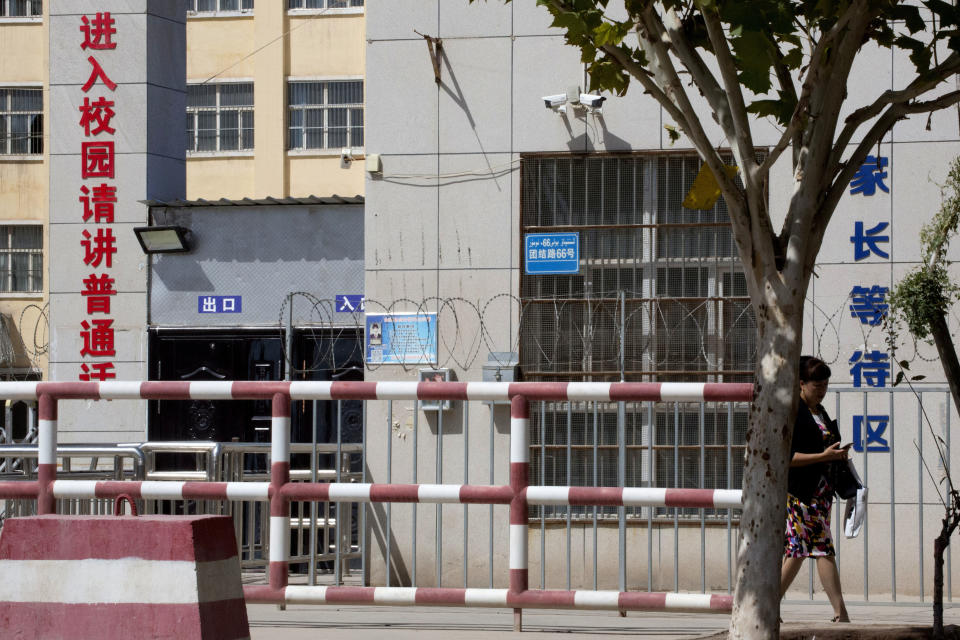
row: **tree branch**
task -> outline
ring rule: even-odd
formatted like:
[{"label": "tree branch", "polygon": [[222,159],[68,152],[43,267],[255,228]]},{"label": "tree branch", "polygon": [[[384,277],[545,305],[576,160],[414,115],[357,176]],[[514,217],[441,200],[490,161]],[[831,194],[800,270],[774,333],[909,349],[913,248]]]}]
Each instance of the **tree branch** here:
[{"label": "tree branch", "polygon": [[870,129],[845,163],[839,163],[830,170],[837,173],[832,185],[817,208],[817,212],[814,222],[815,226],[822,223],[824,229],[830,217],[825,212],[832,212],[845,192],[850,181],[870,151],[882,138],[897,121],[910,114],[927,113],[940,110],[960,103],[960,90],[942,95],[935,99],[923,102],[890,104],[881,116]]},{"label": "tree branch", "polygon": [[750,125],[739,79],[736,70],[736,65],[731,52],[718,15],[714,10],[703,8],[701,12],[704,18],[709,38],[718,62],[732,121],[734,137],[731,142],[738,157],[738,162],[743,170],[745,183],[748,191],[757,187],[756,183],[754,149]]},{"label": "tree branch", "polygon": [[732,139],[734,131],[733,121],[730,115],[730,107],[724,91],[702,58],[680,29],[680,20],[673,8],[667,11],[666,18],[663,22],[663,26],[673,50],[682,64],[690,73],[693,80],[714,112],[718,122],[728,137]]},{"label": "tree branch", "polygon": [[733,204],[741,207],[745,204],[743,196],[735,181],[728,176],[723,168],[724,164],[705,132],[698,118],[673,64],[664,34],[665,30],[651,2],[640,15],[641,25],[646,34],[638,30],[640,42],[660,73],[659,81],[664,87],[664,92],[673,97],[681,114],[678,123],[685,123],[684,129],[703,159],[708,165],[726,198],[736,200]]},{"label": "tree branch", "polygon": [[901,90],[887,90],[871,104],[856,110],[845,119],[845,125],[837,139],[830,161],[830,166],[834,166],[840,159],[846,146],[852,138],[858,128],[868,120],[878,115],[887,105],[905,102],[914,98],[934,88],[949,76],[960,71],[960,54],[953,53],[942,63],[931,69],[929,77],[919,76],[912,81],[907,87]]}]

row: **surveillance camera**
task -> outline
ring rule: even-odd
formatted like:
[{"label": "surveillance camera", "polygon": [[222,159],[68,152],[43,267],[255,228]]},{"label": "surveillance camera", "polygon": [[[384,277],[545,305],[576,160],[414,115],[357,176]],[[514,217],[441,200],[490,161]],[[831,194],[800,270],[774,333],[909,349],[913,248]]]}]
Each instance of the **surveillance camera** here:
[{"label": "surveillance camera", "polygon": [[555,95],[545,96],[541,99],[545,102],[545,107],[556,110],[567,102],[567,94],[555,94]]},{"label": "surveillance camera", "polygon": [[593,94],[580,94],[579,99],[580,103],[591,109],[599,111],[602,107],[603,103],[607,97]]}]

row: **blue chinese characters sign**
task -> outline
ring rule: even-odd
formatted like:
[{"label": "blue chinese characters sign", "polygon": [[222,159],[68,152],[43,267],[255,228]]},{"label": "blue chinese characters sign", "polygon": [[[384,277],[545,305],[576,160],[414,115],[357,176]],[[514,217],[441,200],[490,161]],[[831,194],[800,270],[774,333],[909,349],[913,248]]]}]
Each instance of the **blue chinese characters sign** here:
[{"label": "blue chinese characters sign", "polygon": [[547,274],[574,274],[579,272],[579,233],[537,233],[525,234],[524,256],[525,268],[525,273],[530,275]]},{"label": "blue chinese characters sign", "polygon": [[342,294],[337,294],[335,300],[335,311],[340,313],[365,312],[365,299],[363,294],[348,295]]},{"label": "blue chinese characters sign", "polygon": [[395,313],[393,314],[366,314],[366,356],[368,364],[431,364],[437,362],[437,313]]},{"label": "blue chinese characters sign", "polygon": [[198,297],[198,313],[240,313],[242,310],[242,297],[238,295],[234,296],[216,296],[204,295]]}]

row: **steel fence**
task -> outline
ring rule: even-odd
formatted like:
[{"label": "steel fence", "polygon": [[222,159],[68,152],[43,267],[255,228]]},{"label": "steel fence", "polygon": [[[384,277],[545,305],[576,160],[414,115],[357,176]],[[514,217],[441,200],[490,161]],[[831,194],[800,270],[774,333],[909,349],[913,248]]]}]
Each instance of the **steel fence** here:
[{"label": "steel fence", "polygon": [[[531,486],[529,482],[529,401],[642,402],[750,401],[754,392],[751,384],[617,383],[283,382],[111,382],[103,383],[7,383],[0,385],[0,396],[37,399],[39,419],[37,481],[0,482],[0,496],[7,498],[36,497],[38,514],[55,513],[57,499],[111,498],[123,494],[147,500],[253,500],[270,504],[270,541],[267,585],[247,585],[243,591],[249,603],[430,604],[513,608],[519,630],[522,609],[547,607],[626,610],[728,611],[732,603],[730,596],[626,591],[536,590],[528,589],[528,557],[529,509],[531,505],[608,505],[620,507],[651,506],[711,508],[737,508],[741,502],[740,490],[623,487]],[[509,589],[464,589],[403,587],[298,586],[289,584],[291,504],[299,501],[347,503],[400,502],[509,505]],[[511,402],[509,486],[457,484],[397,484],[290,482],[290,401],[341,399],[468,401]],[[163,481],[57,479],[57,402],[70,399],[270,399],[272,403],[270,482],[199,482],[188,479]]]},{"label": "steel fence", "polygon": [[[309,584],[316,584],[316,571],[331,570],[335,590],[349,561],[360,564],[360,589],[374,583],[393,589],[417,588],[421,591],[379,591],[378,599],[455,597],[480,589],[487,596],[508,593],[495,566],[503,562],[502,523],[494,515],[495,506],[512,504],[516,491],[496,483],[505,470],[497,453],[498,427],[508,415],[506,405],[515,396],[531,401],[526,431],[529,481],[537,484],[526,491],[530,575],[543,592],[618,591],[731,591],[737,515],[734,509],[700,502],[668,504],[650,497],[617,502],[633,490],[739,490],[737,414],[746,411],[746,402],[653,394],[661,385],[629,383],[332,383],[258,383],[288,399],[365,399],[363,444],[328,444],[317,447],[315,458],[351,452],[361,463],[342,461],[338,468],[288,470],[289,478],[306,482],[282,483],[278,492],[288,506],[285,565],[311,563]],[[915,392],[899,389],[832,388],[825,404],[840,421],[845,442],[861,424],[852,456],[871,491],[869,517],[859,537],[848,541],[842,534],[842,504],[834,512],[839,562],[848,600],[904,602],[929,596],[930,540],[939,517],[937,483],[951,463],[950,430],[953,412],[948,389],[928,387]],[[194,509],[218,509],[235,517],[247,567],[279,566],[269,531],[279,529],[268,508],[269,487],[277,485],[274,461],[285,452],[274,444],[147,443],[143,452],[145,468],[140,496],[161,511],[191,500]],[[89,470],[62,463],[54,490],[63,499],[79,500],[85,490],[108,497],[131,486],[118,484],[115,466],[97,470],[105,475],[93,486]],[[191,446],[201,459],[195,468],[170,475],[150,461],[152,447]],[[561,416],[556,433],[579,421],[587,438],[582,444],[569,437],[551,443],[542,420],[546,406]],[[363,601],[374,591],[306,593],[283,590],[285,602],[319,599],[330,602]],[[195,397],[272,397],[257,387],[217,385],[189,391]],[[369,518],[383,520],[382,559],[371,554]],[[376,475],[384,484],[368,484],[368,449],[376,441]],[[279,602],[277,576],[252,598]],[[449,411],[422,411],[421,400],[451,400]],[[147,397],[161,393],[147,382],[121,397]],[[947,550],[945,596],[952,603],[952,556]],[[569,485],[587,488],[590,500],[570,500]],[[120,397],[120,388],[100,384],[100,397]],[[451,504],[461,504],[462,520],[451,528]],[[887,419],[886,432],[870,426],[869,421],[879,416]],[[552,475],[545,473],[544,452],[555,457]],[[308,452],[311,445],[289,445],[288,453]],[[943,442],[944,459],[935,452],[934,438]],[[812,568],[806,597],[815,598]],[[463,556],[459,564],[443,558],[452,552]],[[720,387],[674,384],[673,389]],[[382,515],[373,514],[374,503],[384,503]],[[616,465],[615,474],[605,474],[604,466]],[[605,427],[604,411],[616,417]],[[26,491],[3,483],[3,491]],[[400,416],[413,422],[407,432]],[[506,606],[500,595],[489,601]],[[335,516],[343,504],[343,522]]]}]

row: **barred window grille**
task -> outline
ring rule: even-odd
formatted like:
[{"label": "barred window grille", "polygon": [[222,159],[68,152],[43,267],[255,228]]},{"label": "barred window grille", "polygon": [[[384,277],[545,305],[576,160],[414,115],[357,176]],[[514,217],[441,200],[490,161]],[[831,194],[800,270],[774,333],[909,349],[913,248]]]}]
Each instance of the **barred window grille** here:
[{"label": "barred window grille", "polygon": [[337,80],[333,81],[292,81],[288,83],[289,124],[288,131],[288,148],[294,150],[321,149],[339,149],[345,147],[363,147],[364,88],[362,80]]},{"label": "barred window grille", "polygon": [[42,16],[42,0],[0,0],[0,17],[38,17]]},{"label": "barred window grille", "polygon": [[199,85],[188,85],[187,98],[186,133],[186,150],[193,152],[208,152],[249,150],[254,148],[254,96],[253,83],[211,83]]},{"label": "barred window grille", "polygon": [[37,155],[43,153],[43,90],[39,88],[0,88],[0,155]]},{"label": "barred window grille", "polygon": [[253,11],[254,7],[254,0],[187,0],[187,8],[188,14],[207,14],[225,12],[244,12]]},{"label": "barred window grille", "polygon": [[[520,361],[526,380],[733,382],[752,381],[756,347],[754,318],[723,198],[711,210],[689,210],[681,205],[700,167],[699,157],[676,154],[663,155],[599,156],[526,156],[522,161],[522,229],[523,233],[578,232],[580,237],[580,272],[572,275],[521,275]],[[707,404],[629,405],[624,418],[625,486],[726,488],[741,486],[747,405]],[[536,404],[531,407],[531,460],[534,483],[592,486],[618,485],[617,405]],[[567,515],[566,507],[544,508],[544,517]],[[593,507],[571,508],[571,515],[592,515]],[[647,510],[631,509],[629,514],[638,518]],[[599,513],[613,516],[617,509],[602,508]],[[598,423],[596,448],[593,433],[595,419]]]},{"label": "barred window grille", "polygon": [[0,292],[41,292],[43,288],[43,227],[39,225],[2,225],[0,229]]},{"label": "barred window grille", "polygon": [[288,0],[288,9],[296,10],[297,9],[330,9],[356,7],[364,7],[364,0]]}]

